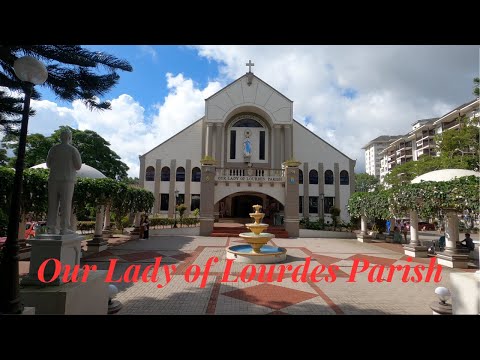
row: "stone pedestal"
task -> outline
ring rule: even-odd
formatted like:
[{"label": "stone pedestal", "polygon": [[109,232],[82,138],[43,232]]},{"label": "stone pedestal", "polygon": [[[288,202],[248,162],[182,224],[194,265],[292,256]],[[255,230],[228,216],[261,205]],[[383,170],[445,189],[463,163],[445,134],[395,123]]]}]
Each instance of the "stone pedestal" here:
[{"label": "stone pedestal", "polygon": [[373,238],[373,237],[369,235],[365,232],[366,233],[361,232],[357,234],[357,240],[360,242],[367,243],[371,243]]},{"label": "stone pedestal", "polygon": [[[44,261],[52,258],[59,260],[62,266],[69,265],[72,269],[74,265],[80,265],[81,251],[81,243],[84,237],[77,234],[60,235],[46,234],[42,234],[29,241],[31,245],[31,254],[29,274],[21,280],[21,285],[61,285],[61,275],[55,280],[47,284],[42,282],[38,278],[38,272],[39,268]],[[49,261],[44,271],[44,276],[46,280],[50,280],[53,276],[55,272],[55,265],[53,261]]]},{"label": "stone pedestal", "polygon": [[105,241],[109,241],[107,240],[112,237],[111,234],[112,236],[112,231],[109,229],[103,229],[102,232],[102,236]]},{"label": "stone pedestal", "polygon": [[443,303],[438,301],[435,301],[430,304],[430,307],[432,310],[433,315],[452,315],[452,305],[447,303]]},{"label": "stone pedestal", "polygon": [[90,273],[86,282],[67,283],[57,286],[30,286],[21,288],[20,295],[23,303],[27,306],[34,306],[36,314],[76,315],[108,315],[108,309],[109,298],[108,289],[108,284],[105,282],[107,271],[100,270]]},{"label": "stone pedestal", "polygon": [[108,241],[106,241],[102,234],[100,235],[94,235],[93,239],[87,242],[87,253],[91,254],[92,253],[97,253],[106,250],[108,247]]},{"label": "stone pedestal", "polygon": [[480,274],[461,272],[450,273],[450,282],[451,284],[449,289],[452,295],[452,306],[454,315],[468,314],[475,315],[480,315]]},{"label": "stone pedestal", "polygon": [[425,246],[418,245],[414,245],[410,243],[410,244],[403,245],[405,255],[415,258],[427,258],[428,256],[428,248]]},{"label": "stone pedestal", "polygon": [[444,266],[451,268],[458,268],[467,269],[468,267],[469,257],[468,252],[464,253],[459,250],[452,250],[448,249],[442,252],[438,252],[436,255],[438,264]]}]

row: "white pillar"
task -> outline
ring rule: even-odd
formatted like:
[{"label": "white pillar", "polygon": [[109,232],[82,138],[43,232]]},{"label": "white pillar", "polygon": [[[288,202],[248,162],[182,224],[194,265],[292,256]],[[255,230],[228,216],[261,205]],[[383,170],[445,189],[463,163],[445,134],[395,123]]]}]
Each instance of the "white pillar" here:
[{"label": "white pillar", "polygon": [[96,216],[95,229],[94,236],[102,236],[103,222],[104,208],[103,204],[102,206],[97,206],[96,211]]},{"label": "white pillar", "polygon": [[362,215],[361,218],[361,234],[366,234],[367,232],[367,217],[364,215]]},{"label": "white pillar", "polygon": [[446,250],[456,250],[456,242],[458,241],[459,237],[458,219],[457,212],[449,210],[446,214],[445,221],[445,234],[446,246]]},{"label": "white pillar", "polygon": [[103,230],[110,230],[110,205],[107,205],[105,208],[105,217],[104,221]]},{"label": "white pillar", "polygon": [[416,210],[410,210],[410,237],[411,235],[410,243],[412,246],[416,246],[420,244],[418,237],[418,215]]},{"label": "white pillar", "polygon": [[142,213],[138,212],[135,214],[134,225],[135,227],[139,227],[140,226],[141,214]]}]

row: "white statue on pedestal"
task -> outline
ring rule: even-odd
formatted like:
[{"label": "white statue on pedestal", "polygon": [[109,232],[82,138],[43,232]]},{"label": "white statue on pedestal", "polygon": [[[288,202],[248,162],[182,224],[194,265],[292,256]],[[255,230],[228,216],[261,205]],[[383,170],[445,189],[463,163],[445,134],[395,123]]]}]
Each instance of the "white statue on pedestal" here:
[{"label": "white statue on pedestal", "polygon": [[77,149],[71,145],[72,135],[70,129],[65,129],[60,133],[61,144],[54,145],[50,150],[47,157],[46,164],[50,171],[48,182],[48,206],[47,221],[48,233],[53,234],[57,234],[57,220],[59,207],[60,205],[60,234],[71,234],[75,232],[70,229],[70,222],[72,207],[72,201],[76,176],[76,171],[80,169],[82,165],[81,155]]}]

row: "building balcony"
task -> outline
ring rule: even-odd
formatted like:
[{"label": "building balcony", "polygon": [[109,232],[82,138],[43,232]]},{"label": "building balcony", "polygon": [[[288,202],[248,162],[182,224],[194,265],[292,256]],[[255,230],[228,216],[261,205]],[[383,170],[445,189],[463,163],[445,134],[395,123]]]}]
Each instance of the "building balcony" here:
[{"label": "building balcony", "polygon": [[443,123],[442,126],[443,131],[455,128],[459,126],[459,122],[457,120],[453,120],[453,121],[447,123]]},{"label": "building balcony", "polygon": [[249,168],[217,168],[215,178],[216,181],[231,182],[285,182],[285,169],[271,169]]}]

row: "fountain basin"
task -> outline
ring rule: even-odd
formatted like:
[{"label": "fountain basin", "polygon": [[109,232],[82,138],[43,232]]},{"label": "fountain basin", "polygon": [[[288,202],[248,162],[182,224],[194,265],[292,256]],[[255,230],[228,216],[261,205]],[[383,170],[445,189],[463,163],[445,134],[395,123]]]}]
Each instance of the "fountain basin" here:
[{"label": "fountain basin", "polygon": [[235,262],[243,263],[260,264],[268,264],[281,262],[286,260],[286,249],[284,248],[266,245],[261,246],[260,252],[254,252],[252,245],[235,245],[231,246],[226,249],[226,259],[235,259]]}]

